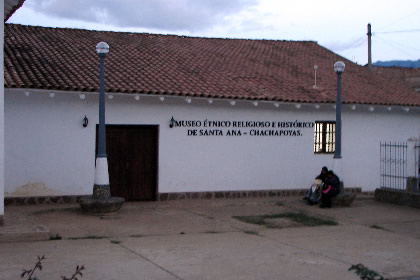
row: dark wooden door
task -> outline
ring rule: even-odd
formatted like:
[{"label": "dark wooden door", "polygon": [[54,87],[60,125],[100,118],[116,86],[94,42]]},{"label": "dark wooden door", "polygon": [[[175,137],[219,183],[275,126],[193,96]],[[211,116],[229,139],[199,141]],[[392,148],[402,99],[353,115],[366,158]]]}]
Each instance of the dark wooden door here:
[{"label": "dark wooden door", "polygon": [[128,201],[151,200],[156,200],[157,184],[158,156],[158,126],[125,125],[106,125],[106,137],[107,153],[111,195],[123,197]]}]

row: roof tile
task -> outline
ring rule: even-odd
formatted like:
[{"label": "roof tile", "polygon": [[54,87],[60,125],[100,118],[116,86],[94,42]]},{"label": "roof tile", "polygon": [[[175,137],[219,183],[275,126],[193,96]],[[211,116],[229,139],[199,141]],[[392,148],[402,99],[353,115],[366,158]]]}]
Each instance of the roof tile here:
[{"label": "roof tile", "polygon": [[[107,91],[127,93],[163,94],[198,97],[223,98],[312,103],[335,103],[336,93],[336,75],[333,71],[333,64],[338,60],[342,60],[347,64],[342,81],[342,102],[350,104],[364,104],[420,106],[420,95],[398,80],[390,80],[348,60],[311,41],[285,41],[203,38],[141,33],[110,32],[60,28],[50,28],[5,24],[5,88],[32,88],[77,91],[99,91],[99,60],[95,50],[96,43],[106,41],[110,46],[110,51],[105,60],[105,86]],[[314,79],[314,65],[318,65],[317,76],[317,88],[313,89]]]}]

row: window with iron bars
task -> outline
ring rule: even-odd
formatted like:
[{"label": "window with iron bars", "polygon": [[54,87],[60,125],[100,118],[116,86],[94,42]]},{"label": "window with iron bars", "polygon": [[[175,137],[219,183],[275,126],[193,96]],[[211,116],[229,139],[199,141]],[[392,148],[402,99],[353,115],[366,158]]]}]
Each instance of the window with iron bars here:
[{"label": "window with iron bars", "polygon": [[329,154],[335,152],[335,128],[336,124],[335,121],[315,121],[314,140],[314,153],[319,154]]}]

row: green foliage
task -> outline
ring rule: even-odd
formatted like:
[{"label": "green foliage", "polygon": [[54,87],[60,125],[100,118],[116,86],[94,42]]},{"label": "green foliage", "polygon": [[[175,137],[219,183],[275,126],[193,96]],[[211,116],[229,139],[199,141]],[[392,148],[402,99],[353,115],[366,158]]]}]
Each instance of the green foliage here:
[{"label": "green foliage", "polygon": [[384,228],[380,226],[376,225],[372,225],[371,227],[370,225],[370,228],[379,229],[383,230]]},{"label": "green foliage", "polygon": [[259,235],[259,233],[255,231],[244,231],[244,233],[254,235]]},{"label": "green foliage", "polygon": [[90,239],[104,239],[109,237],[103,236],[89,235],[91,236],[77,237],[71,237],[67,239],[71,240],[75,240]]},{"label": "green foliage", "polygon": [[370,269],[362,264],[356,264],[358,265],[353,265],[348,269],[349,271],[354,270],[357,275],[360,276],[360,279],[365,280],[384,280],[385,278],[376,272]]},{"label": "green foliage", "polygon": [[259,225],[265,225],[264,216],[234,216],[232,217],[240,221],[247,223]]},{"label": "green foliage", "polygon": [[288,212],[283,214],[282,214],[281,218],[282,217],[288,218],[293,220],[293,221],[301,223],[306,226],[315,226],[328,225],[332,226],[333,225],[337,225],[338,223],[332,220],[311,216],[301,212],[297,213],[292,212]]},{"label": "green foliage", "polygon": [[51,235],[49,239],[50,240],[61,240],[62,238],[58,233],[55,235]]}]

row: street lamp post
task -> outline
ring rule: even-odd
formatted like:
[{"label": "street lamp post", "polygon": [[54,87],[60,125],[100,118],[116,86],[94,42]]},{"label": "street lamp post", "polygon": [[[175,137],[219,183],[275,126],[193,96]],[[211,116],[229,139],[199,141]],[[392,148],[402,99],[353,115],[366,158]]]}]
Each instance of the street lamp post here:
[{"label": "street lamp post", "polygon": [[106,42],[101,42],[96,45],[96,51],[100,58],[100,83],[99,106],[99,120],[98,143],[98,148],[96,158],[95,178],[94,183],[93,194],[93,198],[100,199],[105,199],[110,197],[110,189],[109,182],[108,165],[106,151],[106,141],[105,118],[105,108],[104,85],[104,59],[109,51],[109,46]]},{"label": "street lamp post", "polygon": [[124,198],[120,197],[111,197],[106,149],[106,138],[105,115],[105,106],[104,73],[104,59],[109,51],[109,46],[106,42],[101,42],[96,45],[96,51],[100,58],[100,81],[99,104],[99,120],[98,143],[93,191],[92,197],[87,197],[80,199],[79,204],[80,202],[81,207],[85,212],[98,213],[106,213],[118,211],[122,206],[124,202]]},{"label": "street lamp post", "polygon": [[341,153],[341,127],[342,129],[341,120],[341,74],[344,72],[345,66],[344,62],[341,61],[337,61],[334,65],[334,70],[337,74],[337,91],[336,112],[336,120],[335,141],[335,149],[334,158],[342,158]]}]

